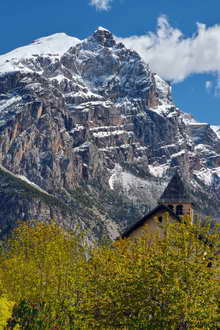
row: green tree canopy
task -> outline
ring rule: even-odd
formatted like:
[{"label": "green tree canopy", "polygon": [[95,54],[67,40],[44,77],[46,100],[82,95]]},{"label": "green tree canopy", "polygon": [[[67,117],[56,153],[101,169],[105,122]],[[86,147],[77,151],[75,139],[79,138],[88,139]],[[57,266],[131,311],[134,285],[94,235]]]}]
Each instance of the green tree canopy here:
[{"label": "green tree canopy", "polygon": [[0,259],[0,294],[5,297],[0,303],[5,307],[3,323],[10,315],[12,306],[10,301],[15,301],[15,306],[8,327],[12,329],[18,323],[22,329],[118,329],[218,329],[220,325],[220,312],[219,308],[220,294],[220,266],[218,250],[220,234],[215,228],[208,225],[190,224],[189,219],[183,218],[181,223],[170,224],[168,219],[163,228],[163,233],[148,233],[146,226],[144,235],[135,240],[129,239],[119,240],[110,245],[104,245],[88,249],[83,248],[82,238],[65,231],[56,224],[32,223],[21,224],[14,232],[12,236],[4,245]]},{"label": "green tree canopy", "polygon": [[142,329],[214,329],[220,326],[219,296],[219,260],[216,254],[219,240],[219,233],[208,226],[202,227],[190,224],[189,219],[185,218],[181,223],[169,224],[169,220],[164,228],[164,236],[155,233],[148,234],[146,225],[146,234],[140,238],[135,240],[130,239],[120,240],[115,243],[113,247],[103,247],[93,250],[91,260],[86,264],[85,277],[86,286],[82,288],[81,309],[82,321],[88,328],[113,329],[117,328]]},{"label": "green tree canopy", "polygon": [[24,223],[17,227],[13,233],[12,238],[7,241],[1,255],[0,274],[4,289],[10,299],[14,301],[18,304],[24,301],[38,311],[38,318],[44,322],[44,329],[50,328],[56,320],[58,324],[64,328],[69,322],[69,311],[73,310],[78,298],[79,285],[82,266],[85,261],[85,255],[81,238],[66,231],[61,227],[54,223],[47,224],[43,223]]}]

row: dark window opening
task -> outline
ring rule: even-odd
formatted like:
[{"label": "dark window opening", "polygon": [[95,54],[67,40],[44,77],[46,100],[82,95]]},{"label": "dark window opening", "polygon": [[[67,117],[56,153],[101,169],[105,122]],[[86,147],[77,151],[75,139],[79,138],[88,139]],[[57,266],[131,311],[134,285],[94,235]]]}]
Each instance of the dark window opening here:
[{"label": "dark window opening", "polygon": [[160,217],[159,215],[158,220],[161,224],[163,220],[163,217],[161,216]]},{"label": "dark window opening", "polygon": [[168,205],[168,208],[172,210],[173,211],[174,210],[174,206],[172,205]]},{"label": "dark window opening", "polygon": [[176,210],[176,215],[183,215],[183,206],[181,205],[177,205]]}]

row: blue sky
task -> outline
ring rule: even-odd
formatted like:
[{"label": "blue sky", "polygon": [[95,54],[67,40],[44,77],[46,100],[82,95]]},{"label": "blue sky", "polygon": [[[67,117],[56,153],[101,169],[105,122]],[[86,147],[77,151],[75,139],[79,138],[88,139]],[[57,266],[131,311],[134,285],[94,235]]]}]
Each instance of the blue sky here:
[{"label": "blue sky", "polygon": [[0,22],[1,38],[0,55],[15,48],[29,43],[35,39],[58,32],[63,32],[81,39],[92,33],[98,26],[102,26],[112,31],[114,35],[123,38],[124,42],[139,50],[146,61],[150,62],[152,69],[158,72],[164,78],[173,82],[173,96],[176,103],[183,111],[192,113],[200,121],[220,125],[220,4],[219,0],[213,0],[209,2],[202,0],[160,0],[156,1],[146,0],[61,0],[40,0],[36,1],[24,0],[20,1],[10,0],[1,0],[0,5]]}]

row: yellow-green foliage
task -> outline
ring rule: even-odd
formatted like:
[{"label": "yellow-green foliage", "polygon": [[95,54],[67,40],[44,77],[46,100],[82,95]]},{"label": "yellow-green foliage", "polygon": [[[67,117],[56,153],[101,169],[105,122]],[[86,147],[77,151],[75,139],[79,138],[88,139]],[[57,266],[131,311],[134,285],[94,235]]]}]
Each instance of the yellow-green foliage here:
[{"label": "yellow-green foliage", "polygon": [[[127,329],[177,329],[181,328],[194,329],[216,329],[220,324],[219,297],[219,269],[216,265],[220,262],[215,255],[217,242],[220,234],[210,232],[210,227],[202,228],[190,224],[186,218],[184,222],[165,226],[163,237],[146,233],[144,237],[135,241],[128,239],[116,242],[113,248],[105,247],[94,249],[90,261],[86,264],[85,275],[86,287],[82,288],[81,303],[82,318],[82,322],[87,328],[108,329],[122,328]],[[212,267],[207,267],[210,261],[212,257]]]},{"label": "yellow-green foliage", "polygon": [[12,237],[7,243],[1,258],[1,265],[0,278],[9,297],[18,304],[24,300],[39,311],[38,316],[47,325],[51,323],[52,319],[56,319],[58,315],[65,329],[65,324],[68,320],[68,310],[74,306],[77,295],[77,288],[79,280],[77,276],[80,272],[81,263],[83,263],[84,259],[83,249],[80,244],[80,237],[77,239],[71,234],[64,231],[63,228],[53,223],[51,224],[38,223],[34,225],[30,222],[19,226],[14,232]]},{"label": "yellow-green foliage", "polygon": [[8,319],[11,317],[12,310],[14,305],[14,303],[8,300],[6,296],[1,296],[0,299],[0,329],[4,329],[4,328],[7,324]]},{"label": "yellow-green foliage", "polygon": [[[220,325],[220,312],[219,308],[220,294],[219,282],[220,276],[219,256],[215,253],[219,247],[220,234],[208,226],[191,225],[186,217],[181,223],[169,224],[169,218],[163,229],[163,235],[155,233],[148,234],[146,226],[146,234],[137,240],[127,239],[117,241],[110,246],[101,246],[89,250],[82,247],[81,238],[66,232],[56,224],[22,224],[14,232],[12,237],[4,246],[0,260],[0,280],[3,284],[0,293],[4,291],[8,298],[16,304],[10,321],[12,326],[19,324],[21,328],[28,329],[137,329],[217,329]],[[5,299],[2,304],[9,307],[4,311],[5,323],[10,314],[12,306]]]}]

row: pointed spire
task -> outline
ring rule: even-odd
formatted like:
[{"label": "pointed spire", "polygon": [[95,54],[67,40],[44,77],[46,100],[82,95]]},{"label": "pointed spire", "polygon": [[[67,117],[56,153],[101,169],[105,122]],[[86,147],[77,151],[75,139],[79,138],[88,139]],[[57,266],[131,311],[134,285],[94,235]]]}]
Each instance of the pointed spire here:
[{"label": "pointed spire", "polygon": [[178,173],[176,172],[172,178],[164,192],[161,196],[159,200],[160,205],[161,204],[174,203],[190,203],[192,202],[190,197],[188,188],[187,187],[180,177]]}]

